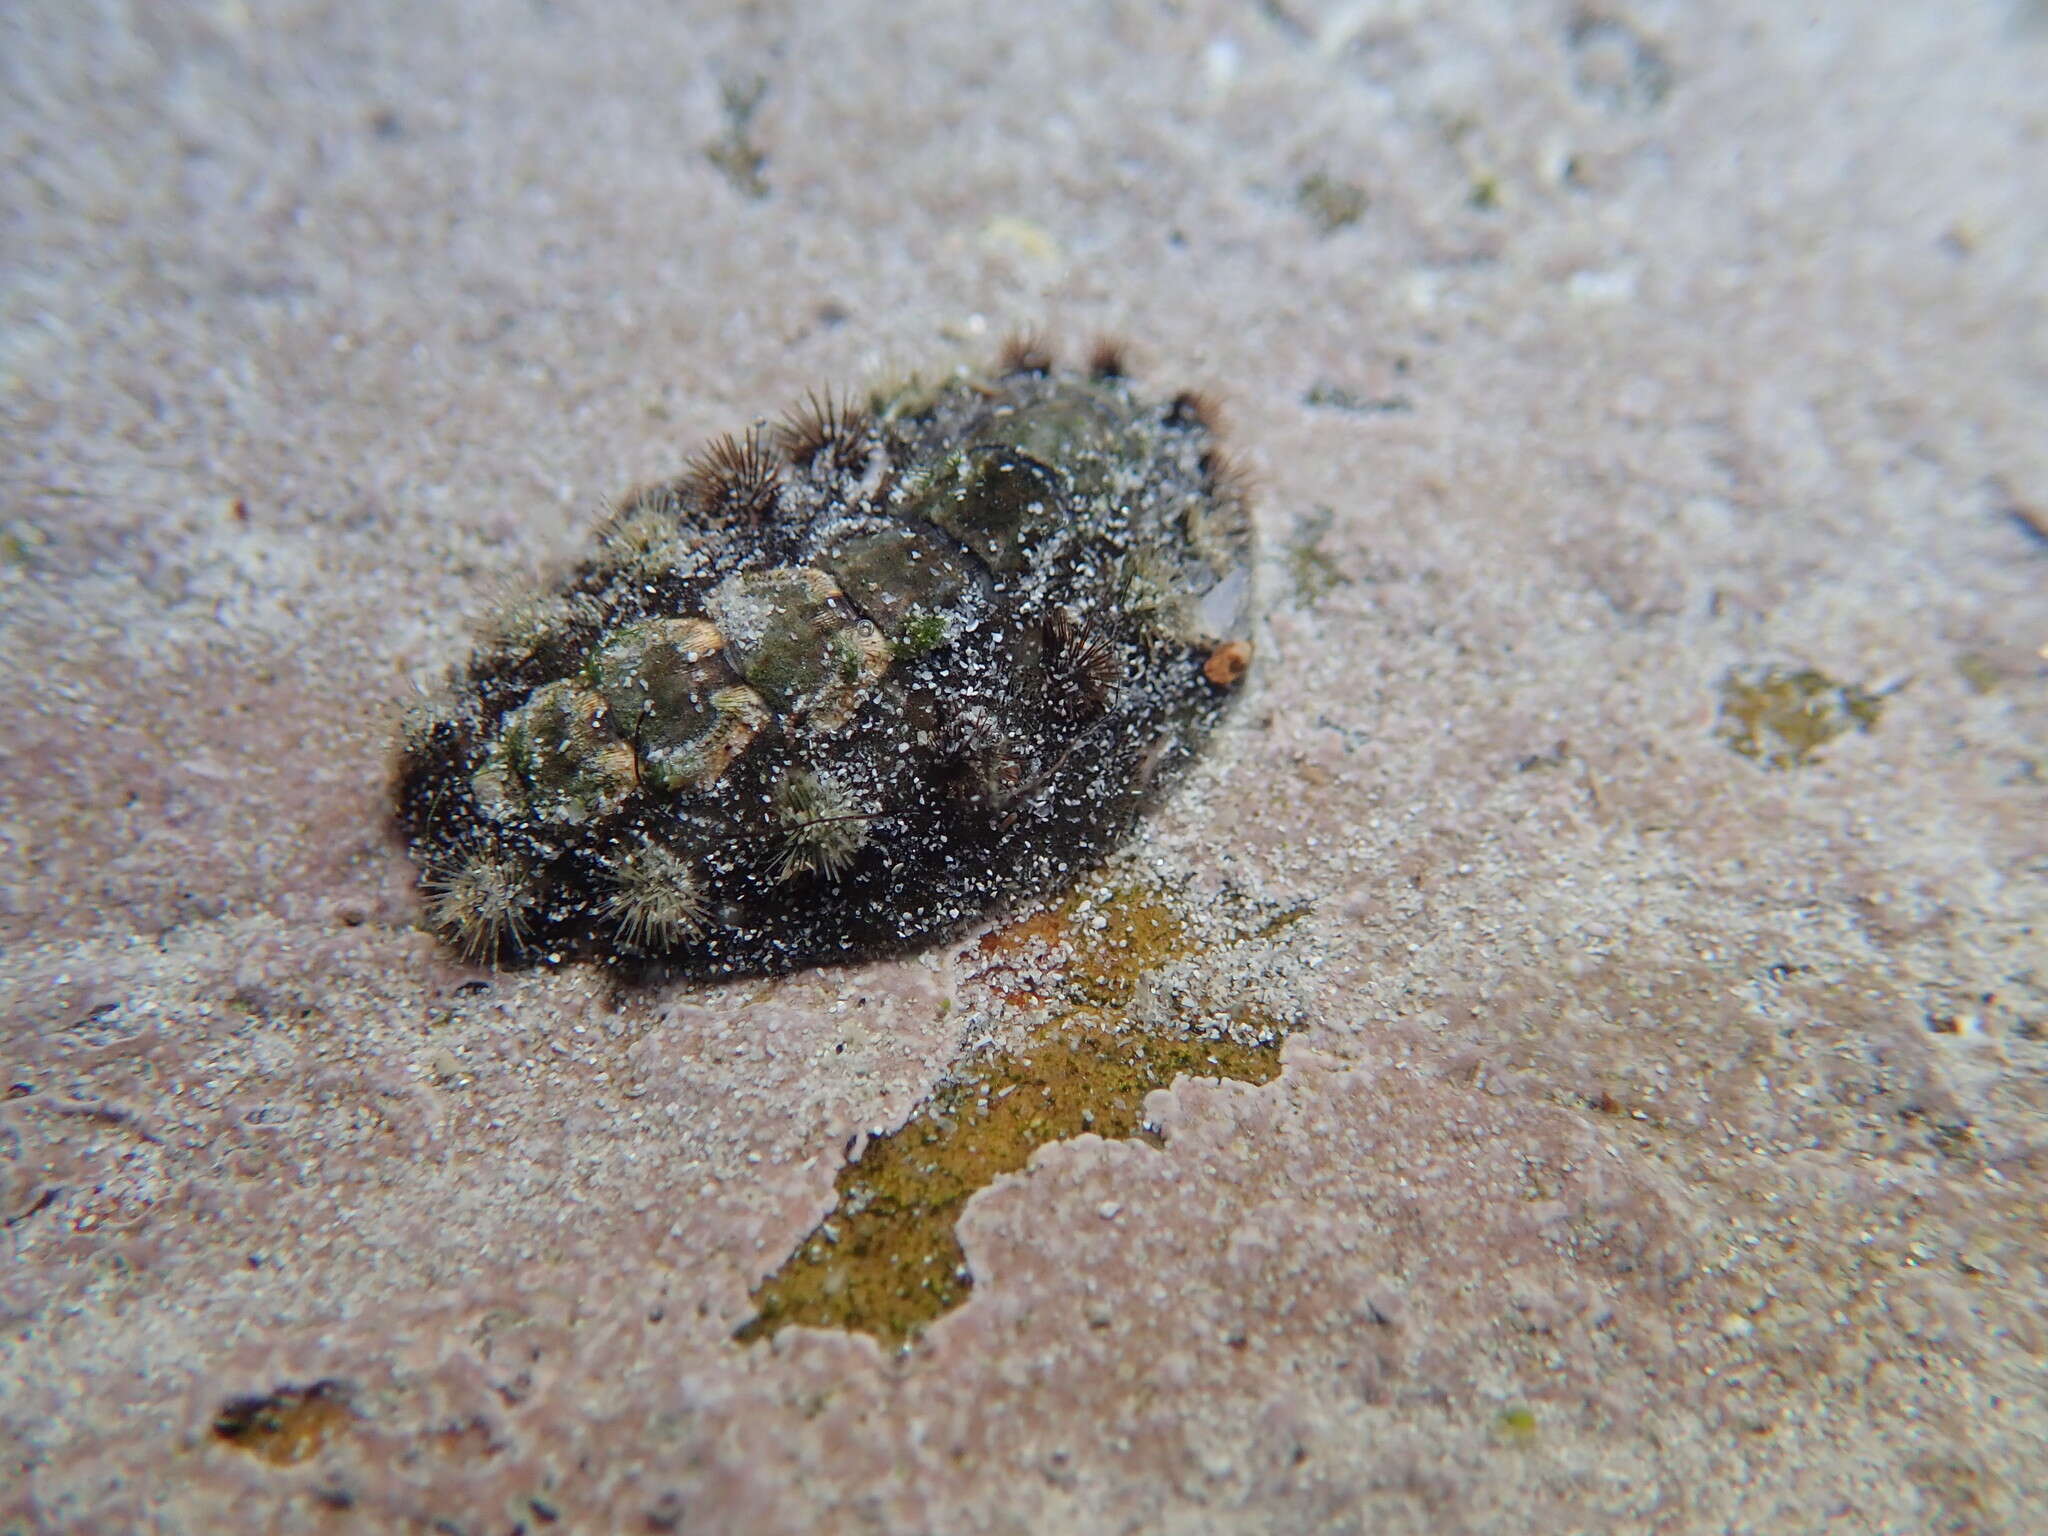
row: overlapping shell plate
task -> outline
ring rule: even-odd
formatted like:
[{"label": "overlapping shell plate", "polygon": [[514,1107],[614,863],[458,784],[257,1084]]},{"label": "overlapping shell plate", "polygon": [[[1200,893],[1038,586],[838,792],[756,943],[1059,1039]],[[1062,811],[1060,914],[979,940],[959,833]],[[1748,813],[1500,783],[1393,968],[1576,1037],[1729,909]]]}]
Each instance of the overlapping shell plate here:
[{"label": "overlapping shell plate", "polygon": [[1198,396],[1149,400],[1106,351],[1078,372],[1019,347],[995,373],[900,389],[859,407],[815,399],[775,430],[719,440],[682,479],[630,495],[600,532],[597,550],[556,588],[522,597],[494,618],[468,664],[405,734],[396,780],[398,820],[422,871],[428,921],[470,959],[510,965],[582,955],[698,976],[770,971],[897,951],[970,921],[999,901],[1053,889],[1112,848],[1207,734],[1244,674],[1252,533],[1241,478],[1215,444],[1212,412]]}]

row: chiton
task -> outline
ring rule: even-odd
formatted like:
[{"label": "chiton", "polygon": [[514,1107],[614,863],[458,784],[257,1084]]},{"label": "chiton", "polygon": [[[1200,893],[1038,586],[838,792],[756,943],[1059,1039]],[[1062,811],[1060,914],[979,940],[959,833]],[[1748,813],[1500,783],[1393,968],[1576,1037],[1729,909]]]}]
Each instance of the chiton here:
[{"label": "chiton", "polygon": [[718,440],[677,480],[632,492],[600,528],[595,551],[555,586],[519,597],[491,619],[468,662],[407,726],[396,770],[397,821],[421,870],[428,923],[469,960],[509,966],[587,956],[633,969],[701,976],[765,973],[898,951],[962,926],[999,902],[1054,890],[1114,847],[1201,744],[1240,685],[1249,656],[1252,526],[1244,476],[1218,444],[1214,407],[1200,394],[1148,397],[1105,345],[1080,369],[1059,368],[1038,342],[1014,342],[993,369],[878,392],[864,402],[816,397],[776,426]]}]

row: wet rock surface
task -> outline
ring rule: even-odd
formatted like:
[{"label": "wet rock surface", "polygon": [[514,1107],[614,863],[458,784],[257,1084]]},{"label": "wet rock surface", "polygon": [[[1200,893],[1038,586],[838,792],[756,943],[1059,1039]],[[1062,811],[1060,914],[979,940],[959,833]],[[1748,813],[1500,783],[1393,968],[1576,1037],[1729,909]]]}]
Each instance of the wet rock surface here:
[{"label": "wet rock surface", "polygon": [[[2025,1531],[2044,1488],[2044,708],[2043,171],[2038,7],[1370,7],[1295,4],[1115,10],[848,5],[618,15],[570,6],[23,11],[7,24],[0,652],[11,680],[0,733],[0,1524],[35,1530],[1625,1530]],[[501,593],[557,593],[497,625],[502,640],[572,632],[599,503],[688,473],[682,454],[817,388],[985,364],[1004,331],[1038,322],[1077,360],[1096,332],[1126,336],[1134,379],[1207,383],[1260,486],[1256,664],[1174,796],[1066,896],[905,956],[766,978],[639,984],[587,963],[490,970],[450,949],[390,817],[391,744]],[[736,1340],[854,1183],[984,1069],[986,1182],[942,1214],[973,1283],[912,1344],[803,1323]],[[1228,1039],[1264,1051],[1280,1070],[1184,1070],[1097,1131],[1062,1121],[1057,1042]],[[640,772],[690,782],[776,709],[836,712],[833,680],[794,655],[642,746]],[[601,822],[625,763],[545,751],[598,725],[569,697],[486,784]],[[584,650],[591,692],[684,698],[690,634],[644,630]],[[976,568],[935,562],[929,597],[865,607],[858,582],[901,550],[845,539],[833,579],[893,648]],[[652,944],[693,917],[618,886],[605,921]],[[606,531],[617,559],[662,558],[658,505]],[[465,900],[524,910],[521,885],[480,870]],[[752,504],[740,430],[724,517]],[[1116,901],[1126,891],[1170,892],[1173,922]],[[718,603],[737,630],[760,595],[743,582]],[[502,720],[575,666],[492,702]]]}]

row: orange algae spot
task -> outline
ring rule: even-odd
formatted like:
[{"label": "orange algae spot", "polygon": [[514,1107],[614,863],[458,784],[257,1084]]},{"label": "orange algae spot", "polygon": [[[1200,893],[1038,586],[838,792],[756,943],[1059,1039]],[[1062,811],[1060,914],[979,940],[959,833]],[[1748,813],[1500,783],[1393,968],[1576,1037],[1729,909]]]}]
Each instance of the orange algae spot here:
[{"label": "orange algae spot", "polygon": [[301,1463],[317,1453],[331,1434],[352,1419],[349,1389],[341,1382],[322,1380],[305,1387],[285,1386],[268,1395],[230,1399],[215,1416],[211,1429],[216,1439],[280,1466]]},{"label": "orange algae spot", "polygon": [[1065,922],[1059,911],[1046,908],[987,933],[976,946],[985,963],[977,975],[1006,1002],[1014,1004],[1035,1004],[1045,1000],[1036,988],[1040,983],[1035,967],[1064,940]]},{"label": "orange algae spot", "polygon": [[988,961],[979,975],[1008,1003],[1038,1003],[1056,995],[1069,1005],[1116,1009],[1130,1002],[1143,978],[1167,962],[1203,948],[1193,939],[1186,921],[1165,891],[1150,886],[1130,886],[1088,896],[1077,892],[1059,906],[1032,913],[984,936],[977,949]]}]

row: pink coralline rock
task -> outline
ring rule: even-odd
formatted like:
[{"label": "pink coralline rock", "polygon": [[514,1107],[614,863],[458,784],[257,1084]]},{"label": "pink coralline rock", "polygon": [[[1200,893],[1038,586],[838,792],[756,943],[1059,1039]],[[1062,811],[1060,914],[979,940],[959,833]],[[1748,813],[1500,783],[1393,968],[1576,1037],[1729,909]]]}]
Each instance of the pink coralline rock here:
[{"label": "pink coralline rock", "polygon": [[[2048,212],[2039,6],[1236,5],[500,7],[17,7],[4,25],[0,439],[0,1531],[29,1533],[1301,1531],[2029,1531],[2048,1504],[2048,983],[2040,942],[2048,900],[2048,388],[2041,367]],[[709,435],[817,389],[985,360],[1001,331],[1035,323],[1073,356],[1116,333],[1146,387],[1208,378],[1257,482],[1263,619],[1240,701],[1178,793],[1101,879],[1173,891],[1197,936],[1105,1004],[1104,1028],[1222,1030],[1253,1016],[1290,1032],[1270,1082],[1183,1077],[1146,1099],[1147,1136],[1053,1140],[969,1199],[955,1228],[973,1287],[908,1346],[810,1325],[740,1343],[763,1283],[835,1212],[840,1174],[954,1074],[1049,1039],[1062,962],[1001,976],[977,931],[897,961],[717,987],[633,984],[595,964],[477,970],[431,936],[391,821],[390,756],[407,703],[465,653],[472,619],[575,556],[606,499],[674,476]],[[1723,680],[1806,675],[1875,716],[1801,753],[1731,751]]]}]

